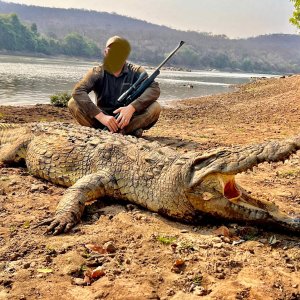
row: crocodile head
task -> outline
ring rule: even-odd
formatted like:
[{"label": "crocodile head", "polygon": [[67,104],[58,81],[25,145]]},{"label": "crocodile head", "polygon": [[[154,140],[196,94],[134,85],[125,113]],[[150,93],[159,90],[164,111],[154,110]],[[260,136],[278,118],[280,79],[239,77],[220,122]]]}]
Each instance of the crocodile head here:
[{"label": "crocodile head", "polygon": [[300,149],[300,136],[290,139],[284,140],[279,142],[273,141],[261,144],[216,151],[212,153],[196,156],[190,160],[185,171],[186,196],[195,209],[200,212],[235,221],[249,221],[255,223],[273,224],[273,225],[286,228],[289,230],[300,232],[300,219],[293,218],[278,209],[278,207],[270,202],[256,199],[251,196],[240,186],[236,183],[235,176],[237,174],[249,170],[261,163],[266,162],[284,161],[293,153]]}]

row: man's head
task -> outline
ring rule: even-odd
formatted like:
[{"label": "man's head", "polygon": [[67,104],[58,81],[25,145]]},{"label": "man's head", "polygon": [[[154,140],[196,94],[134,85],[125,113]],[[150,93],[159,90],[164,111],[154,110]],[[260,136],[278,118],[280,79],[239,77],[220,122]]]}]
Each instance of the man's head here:
[{"label": "man's head", "polygon": [[112,74],[121,70],[123,67],[130,53],[131,49],[129,42],[125,39],[121,37],[117,36],[112,36],[114,37],[109,38],[106,44],[106,47],[104,51],[104,69],[110,73]]}]

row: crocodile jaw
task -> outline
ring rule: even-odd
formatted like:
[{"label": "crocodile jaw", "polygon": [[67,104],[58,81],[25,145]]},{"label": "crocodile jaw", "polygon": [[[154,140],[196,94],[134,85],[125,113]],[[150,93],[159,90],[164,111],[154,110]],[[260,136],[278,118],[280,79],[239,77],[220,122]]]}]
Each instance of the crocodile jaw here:
[{"label": "crocodile jaw", "polygon": [[234,175],[231,175],[218,173],[206,176],[200,183],[195,186],[188,192],[187,196],[195,209],[201,212],[233,221],[245,221],[254,223],[273,224],[276,226],[287,228],[289,230],[300,232],[300,220],[290,217],[286,214],[280,211],[277,206],[270,202],[253,198],[242,188],[236,184]]}]

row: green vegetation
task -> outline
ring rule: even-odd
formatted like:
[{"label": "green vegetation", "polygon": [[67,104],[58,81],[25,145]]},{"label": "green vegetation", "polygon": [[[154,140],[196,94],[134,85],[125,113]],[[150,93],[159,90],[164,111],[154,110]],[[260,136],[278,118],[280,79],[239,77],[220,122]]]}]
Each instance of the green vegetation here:
[{"label": "green vegetation", "polygon": [[67,104],[71,97],[71,94],[67,93],[69,92],[64,92],[62,93],[58,93],[54,95],[50,96],[50,103],[55,106],[58,107],[67,107]]},{"label": "green vegetation", "polygon": [[290,22],[294,25],[300,29],[300,0],[291,0],[291,1],[293,4],[295,9],[294,10],[293,15],[290,19]]},{"label": "green vegetation", "polygon": [[177,240],[176,239],[175,237],[165,236],[157,236],[157,241],[158,241],[163,244],[166,245],[168,245],[173,243]]},{"label": "green vegetation", "polygon": [[290,169],[288,170],[279,171],[275,174],[279,177],[282,178],[297,177],[300,176],[300,170],[296,169]]},{"label": "green vegetation", "polygon": [[99,56],[100,50],[95,43],[83,37],[77,33],[70,33],[60,40],[42,35],[38,32],[37,25],[34,23],[28,27],[20,22],[19,17],[15,14],[10,14],[6,15],[0,15],[0,50],[16,51],[37,53],[41,53],[49,55],[53,55],[62,54],[72,56],[94,57]]},{"label": "green vegetation", "polygon": [[202,283],[203,278],[202,274],[198,274],[194,276],[192,280],[193,282],[196,286],[200,286]]}]

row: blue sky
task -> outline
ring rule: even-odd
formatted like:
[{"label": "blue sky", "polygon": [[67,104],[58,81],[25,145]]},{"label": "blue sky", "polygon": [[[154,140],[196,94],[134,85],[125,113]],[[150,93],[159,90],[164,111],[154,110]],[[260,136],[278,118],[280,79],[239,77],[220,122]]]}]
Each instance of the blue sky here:
[{"label": "blue sky", "polygon": [[291,25],[288,20],[292,14],[293,6],[289,0],[149,0],[145,1],[139,0],[86,0],[82,1],[74,0],[22,0],[18,1],[12,0],[5,1],[11,2],[43,6],[69,8],[82,8],[116,13],[129,16],[178,29],[187,30],[194,30],[202,32],[210,32],[214,34],[224,34],[231,38],[256,36],[257,35],[275,33],[297,33],[296,28]]}]

